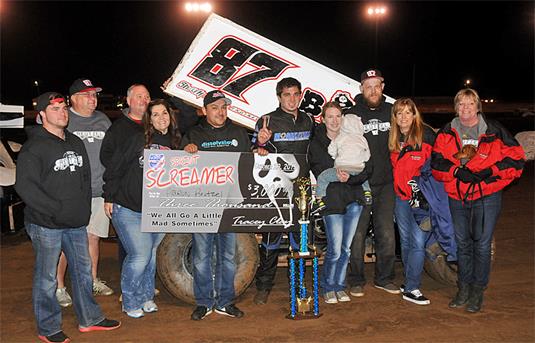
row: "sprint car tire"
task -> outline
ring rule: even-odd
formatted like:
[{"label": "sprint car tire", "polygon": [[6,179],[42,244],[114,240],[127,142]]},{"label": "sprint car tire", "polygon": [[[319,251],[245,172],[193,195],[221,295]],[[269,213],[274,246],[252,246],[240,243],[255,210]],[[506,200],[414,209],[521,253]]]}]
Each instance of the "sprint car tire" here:
[{"label": "sprint car tire", "polygon": [[[428,257],[425,259],[424,268],[428,275],[435,280],[448,285],[457,285],[457,262],[447,262],[447,254],[440,246],[437,241],[427,248],[428,255],[434,256],[434,259]],[[493,238],[491,245],[491,261],[494,261],[496,249],[495,239]]]},{"label": "sprint car tire", "polygon": [[[193,281],[191,261],[192,234],[166,234],[159,247],[157,253],[157,266],[158,276],[167,290],[175,297],[189,304],[195,304],[195,300],[193,288]],[[235,278],[235,288],[236,296],[241,295],[253,281],[259,261],[259,257],[258,246],[254,234],[240,233],[237,236],[236,256],[235,259],[237,267]]]}]

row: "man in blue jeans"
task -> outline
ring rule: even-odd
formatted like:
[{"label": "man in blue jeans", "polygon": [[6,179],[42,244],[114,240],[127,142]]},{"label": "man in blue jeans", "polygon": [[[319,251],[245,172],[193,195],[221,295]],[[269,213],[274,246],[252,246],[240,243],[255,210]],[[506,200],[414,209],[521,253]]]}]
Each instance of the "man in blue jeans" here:
[{"label": "man in blue jeans", "polygon": [[[195,298],[197,305],[192,314],[190,319],[198,321],[210,314],[213,310],[217,313],[237,318],[243,317],[244,313],[234,305],[235,296],[234,281],[236,266],[234,261],[236,246],[236,234],[232,232],[224,233],[193,233],[192,257],[193,273],[193,283]],[[246,129],[234,124],[227,118],[227,107],[232,102],[220,91],[210,91],[204,97],[202,110],[205,117],[200,120],[199,124],[190,129],[183,138],[181,142],[181,149],[189,153],[196,153],[199,149],[207,151],[245,152],[251,151],[251,145]],[[214,271],[212,267],[212,257],[215,245],[217,253]]]},{"label": "man in blue jeans", "polygon": [[33,307],[38,330],[38,338],[44,342],[69,342],[70,340],[62,331],[61,308],[55,297],[57,264],[62,249],[67,257],[74,301],[74,308],[79,324],[79,332],[112,330],[120,327],[120,322],[106,319],[93,296],[93,285],[86,227],[89,221],[91,209],[91,176],[88,156],[82,141],[77,137],[65,129],[68,122],[68,114],[65,99],[60,93],[48,92],[38,96],[36,107],[42,123],[28,132],[29,139],[24,145],[18,157],[16,191],[26,204],[25,215],[26,230],[32,241],[32,245],[36,255],[35,262],[32,295]]}]

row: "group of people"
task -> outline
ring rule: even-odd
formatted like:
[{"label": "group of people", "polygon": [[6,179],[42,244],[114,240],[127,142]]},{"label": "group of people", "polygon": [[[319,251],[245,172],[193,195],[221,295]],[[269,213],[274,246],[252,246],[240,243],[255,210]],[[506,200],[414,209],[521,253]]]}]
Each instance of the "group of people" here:
[{"label": "group of people", "polygon": [[[427,126],[412,99],[401,98],[391,105],[383,94],[385,84],[380,70],[370,69],[361,74],[361,86],[353,107],[344,110],[335,101],[323,105],[322,124],[316,125],[310,115],[299,109],[302,87],[299,81],[290,77],[282,79],[275,86],[279,108],[259,118],[251,140],[246,129],[231,122],[226,116],[231,101],[219,90],[209,92],[204,96],[201,121],[187,129],[180,130],[180,113],[176,118],[167,100],[152,100],[145,85],[135,83],[127,91],[128,108],[113,124],[96,108],[99,89],[87,79],[77,79],[70,88],[71,109],[60,93],[48,92],[38,97],[36,107],[42,124],[32,128],[18,158],[16,190],[26,204],[26,228],[36,254],[32,299],[39,337],[43,342],[69,342],[61,327],[61,300],[73,302],[81,332],[117,329],[121,322],[104,318],[93,294],[113,294],[112,290],[97,276],[99,237],[107,237],[110,218],[117,233],[124,258],[121,264],[122,309],[129,317],[138,318],[158,310],[155,300],[156,250],[164,234],[141,232],[143,149],[179,149],[192,154],[200,150],[237,152],[306,154],[312,172],[318,180],[317,211],[323,216],[327,238],[327,249],[321,275],[322,294],[326,303],[347,302],[354,297],[364,297],[364,255],[366,234],[373,216],[376,253],[374,286],[392,294],[402,294],[402,299],[423,305],[431,303],[420,290],[426,243],[435,226],[454,232],[458,259],[458,291],[450,305],[476,312],[480,310],[489,277],[491,239],[501,205],[501,190],[521,174],[525,157],[522,148],[501,125],[486,118],[481,112],[481,100],[473,89],[460,90],[454,100],[457,117],[437,134]],[[236,296],[234,288],[236,233],[194,233],[192,250],[193,282],[196,305],[190,319],[199,321],[213,312],[237,318],[245,315],[235,304]],[[265,232],[259,245],[260,261],[256,275],[255,304],[266,304],[273,288],[282,233]],[[399,287],[394,284],[395,243],[394,218],[398,226],[404,270],[404,283]],[[65,265],[68,266],[74,300],[65,299],[66,290],[63,280]],[[468,157],[457,154],[470,144],[476,155]],[[297,247],[298,239],[289,234],[291,244]],[[214,248],[217,262],[212,263]],[[67,263],[59,259],[64,254]]]}]

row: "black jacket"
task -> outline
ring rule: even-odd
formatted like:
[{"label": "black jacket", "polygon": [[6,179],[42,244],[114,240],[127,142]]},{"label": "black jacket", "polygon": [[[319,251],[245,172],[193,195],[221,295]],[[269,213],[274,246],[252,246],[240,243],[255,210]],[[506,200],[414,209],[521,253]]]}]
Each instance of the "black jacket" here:
[{"label": "black jacket", "polygon": [[364,126],[364,135],[368,142],[371,155],[370,160],[373,165],[373,171],[370,177],[369,181],[372,186],[388,184],[393,182],[392,170],[392,166],[390,162],[390,152],[388,146],[388,142],[390,127],[390,123],[392,104],[386,102],[384,95],[380,105],[374,109],[369,108],[364,99],[361,93],[354,98],[356,104],[344,113],[354,113],[361,118]]},{"label": "black jacket", "polygon": [[15,189],[25,203],[25,221],[52,229],[77,228],[88,224],[91,210],[91,171],[88,156],[84,144],[78,137],[66,130],[64,140],[50,133],[41,126],[37,126],[28,130],[29,139],[25,142],[19,155],[17,161]]},{"label": "black jacket", "polygon": [[144,136],[144,131],[143,126],[136,123],[126,116],[123,116],[116,120],[108,130],[103,141],[100,156],[101,161],[106,169],[103,176],[104,182],[103,188],[105,202],[116,203],[137,212],[141,212],[142,204],[143,164]]},{"label": "black jacket", "polygon": [[[325,198],[326,208],[323,215],[336,214],[341,214],[345,213],[345,209],[348,204],[355,201],[362,205],[364,204],[362,184],[367,178],[371,168],[367,162],[364,170],[359,175],[351,176],[346,183],[336,182],[330,182],[327,190],[327,194]],[[325,125],[321,124],[315,129],[314,136],[310,143],[308,155],[308,161],[312,172],[316,178],[325,170],[334,166],[334,161],[328,152],[328,147],[331,141],[327,136]]]},{"label": "black jacket", "polygon": [[253,138],[253,143],[257,144],[256,138],[259,130],[263,127],[264,116],[270,116],[268,127],[272,132],[272,138],[264,146],[269,152],[274,153],[307,154],[308,146],[315,125],[313,119],[305,112],[299,110],[297,118],[290,114],[284,111],[279,107],[274,111],[263,116],[259,118],[255,126],[255,132]]},{"label": "black jacket", "polygon": [[180,149],[191,143],[197,145],[198,149],[202,151],[214,151],[237,152],[251,152],[251,141],[246,129],[235,124],[229,119],[227,119],[223,127],[219,128],[214,127],[208,123],[205,117],[200,120],[199,124],[191,128],[183,137],[180,145]]}]

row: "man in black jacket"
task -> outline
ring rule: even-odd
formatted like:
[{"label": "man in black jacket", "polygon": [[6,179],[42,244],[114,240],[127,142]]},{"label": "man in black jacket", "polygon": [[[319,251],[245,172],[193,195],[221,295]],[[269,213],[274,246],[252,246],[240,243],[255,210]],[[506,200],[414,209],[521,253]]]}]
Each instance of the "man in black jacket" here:
[{"label": "man in black jacket", "polygon": [[[193,285],[196,303],[196,307],[191,315],[191,319],[197,321],[202,319],[214,311],[221,314],[236,318],[243,317],[244,313],[234,305],[235,297],[234,281],[236,266],[234,261],[236,246],[236,233],[231,232],[223,233],[193,233],[192,253]],[[220,91],[216,90],[205,94],[202,111],[206,118],[201,119],[200,123],[188,131],[181,141],[181,149],[189,153],[195,153],[199,150],[208,151],[247,152],[251,151],[251,144],[246,129],[236,125],[227,118],[227,107],[232,102]],[[215,272],[212,267],[212,257],[214,249],[214,243],[217,248],[217,267]]]},{"label": "man in black jacket", "polygon": [[[255,133],[253,137],[253,142],[261,154],[263,149],[271,153],[307,154],[309,142],[314,126],[313,119],[306,113],[298,109],[301,97],[301,85],[299,81],[293,78],[284,78],[277,83],[276,92],[280,105],[276,110],[261,117],[256,124]],[[260,247],[260,265],[256,274],[256,284],[257,292],[254,298],[255,304],[265,304],[272,288],[276,272],[278,256],[278,249],[282,236],[280,232],[262,233],[262,243]]]},{"label": "man in black jacket", "polygon": [[373,205],[365,207],[361,214],[351,249],[350,267],[347,276],[347,281],[350,287],[350,294],[357,297],[364,296],[363,288],[366,282],[364,272],[365,239],[368,227],[373,214],[376,256],[374,286],[392,294],[399,294],[400,290],[393,282],[395,276],[394,272],[395,254],[395,234],[393,222],[394,196],[392,169],[388,144],[392,104],[386,102],[383,94],[384,86],[384,80],[380,71],[376,69],[368,69],[361,74],[361,93],[355,97],[355,105],[346,112],[355,114],[361,117],[364,127],[364,135],[367,140],[370,149],[372,170],[369,180],[373,198]]},{"label": "man in black jacket", "polygon": [[69,338],[62,331],[61,309],[55,297],[57,264],[62,249],[67,257],[72,284],[75,311],[79,322],[79,331],[83,332],[111,330],[120,327],[120,322],[106,319],[92,294],[93,284],[86,229],[91,211],[91,174],[88,156],[83,143],[78,137],[66,130],[68,119],[67,106],[63,95],[53,92],[47,92],[38,97],[36,105],[42,124],[29,132],[29,139],[24,145],[18,157],[16,191],[26,204],[25,215],[26,230],[32,241],[32,245],[35,252],[35,262],[32,295],[33,307],[40,340],[44,342],[68,342]]}]

